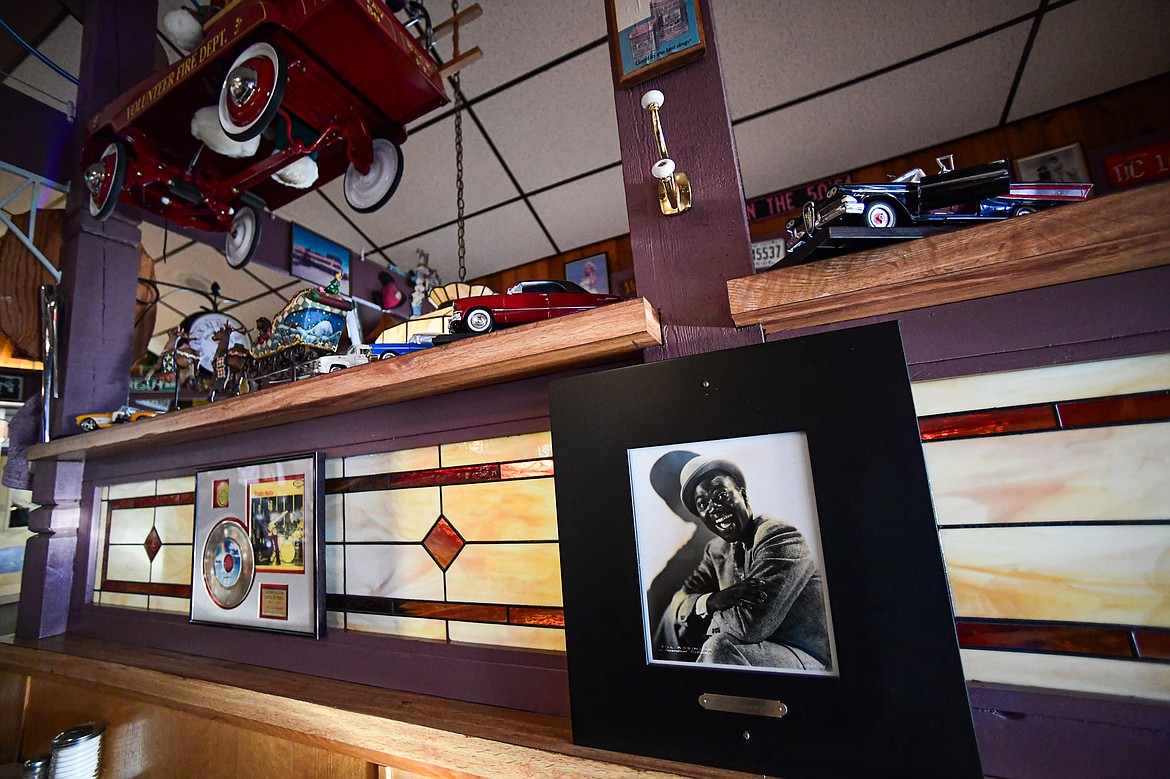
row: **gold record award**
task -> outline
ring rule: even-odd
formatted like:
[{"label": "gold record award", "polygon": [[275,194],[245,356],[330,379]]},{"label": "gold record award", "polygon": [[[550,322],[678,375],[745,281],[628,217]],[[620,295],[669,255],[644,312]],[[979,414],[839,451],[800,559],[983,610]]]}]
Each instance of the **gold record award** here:
[{"label": "gold record award", "polygon": [[252,586],[255,571],[252,548],[246,531],[238,520],[228,518],[218,522],[211,530],[203,550],[202,561],[203,578],[212,601],[222,609],[232,609],[238,606],[245,600]]}]

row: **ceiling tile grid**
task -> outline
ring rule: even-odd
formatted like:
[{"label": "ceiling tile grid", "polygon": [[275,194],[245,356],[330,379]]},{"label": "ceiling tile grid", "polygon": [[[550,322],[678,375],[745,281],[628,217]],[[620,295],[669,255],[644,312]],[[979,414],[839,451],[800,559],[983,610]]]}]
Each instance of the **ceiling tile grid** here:
[{"label": "ceiling tile grid", "polygon": [[[735,138],[745,190],[748,198],[856,168],[997,125],[1028,33],[1027,27],[1017,26],[904,68],[735,126]],[[959,164],[976,164],[982,160],[959,161]]]},{"label": "ceiling tile grid", "polygon": [[[71,114],[77,99],[77,86],[55,72],[34,57],[29,56],[13,70],[11,79],[5,78],[3,83],[49,105],[60,111],[66,111],[66,103],[71,107],[67,112]],[[37,50],[48,59],[76,78],[80,67],[82,27],[72,16],[67,16],[59,26],[37,45]]]},{"label": "ceiling tile grid", "polygon": [[521,87],[506,90],[475,105],[474,110],[511,170],[525,191],[531,191],[620,160],[617,122],[608,48],[600,46],[525,81]]},{"label": "ceiling tile grid", "polygon": [[629,232],[628,211],[626,206],[624,180],[621,165],[591,175],[577,178],[568,183],[532,196],[530,202],[562,251]]},{"label": "ceiling tile grid", "polygon": [[1170,71],[1170,3],[1165,0],[1079,0],[1045,14],[1015,98],[1009,120],[1016,120],[1131,84]]},{"label": "ceiling tile grid", "polygon": [[962,39],[1035,10],[1038,0],[898,0],[841,0],[813,3],[777,3],[773,0],[724,0],[713,5],[729,107],[734,119],[774,107],[898,63]]}]

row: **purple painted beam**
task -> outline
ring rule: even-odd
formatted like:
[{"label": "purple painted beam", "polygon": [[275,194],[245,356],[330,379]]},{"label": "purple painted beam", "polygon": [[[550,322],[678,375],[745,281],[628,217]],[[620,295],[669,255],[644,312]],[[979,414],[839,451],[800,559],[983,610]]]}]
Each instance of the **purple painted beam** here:
[{"label": "purple painted beam", "polygon": [[[659,307],[663,325],[714,328],[732,328],[726,281],[752,273],[747,217],[727,101],[724,94],[716,34],[709,3],[701,3],[701,11],[706,40],[706,54],[702,59],[627,89],[615,87],[615,101],[634,264],[640,293]],[[659,158],[649,112],[641,107],[641,97],[650,89],[659,89],[666,99],[659,113],[668,150],[679,171],[687,173],[693,192],[693,207],[682,215],[664,216],[658,206],[656,181],[650,169]],[[713,344],[707,337],[692,343]],[[738,345],[731,336],[726,346]]]}]

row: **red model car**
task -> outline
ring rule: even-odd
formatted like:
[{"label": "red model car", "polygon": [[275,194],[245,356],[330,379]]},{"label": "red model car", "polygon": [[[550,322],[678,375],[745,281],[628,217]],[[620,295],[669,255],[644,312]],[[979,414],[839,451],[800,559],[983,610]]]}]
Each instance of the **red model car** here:
[{"label": "red model car", "polygon": [[[449,102],[435,61],[382,0],[243,0],[220,12],[207,25],[202,44],[189,55],[131,89],[92,120],[81,157],[93,216],[105,220],[120,199],[161,215],[180,225],[228,233],[225,253],[230,266],[240,267],[250,260],[259,238],[261,211],[274,210],[344,174],[344,193],[349,206],[360,212],[374,211],[388,200],[400,182],[405,124]],[[309,158],[294,176],[289,165]]]},{"label": "red model car", "polygon": [[622,300],[621,296],[591,293],[573,282],[562,280],[536,280],[520,282],[503,294],[473,296],[456,299],[450,321],[451,333],[467,332],[482,333],[491,331],[498,325],[509,325],[533,322],[595,308]]}]

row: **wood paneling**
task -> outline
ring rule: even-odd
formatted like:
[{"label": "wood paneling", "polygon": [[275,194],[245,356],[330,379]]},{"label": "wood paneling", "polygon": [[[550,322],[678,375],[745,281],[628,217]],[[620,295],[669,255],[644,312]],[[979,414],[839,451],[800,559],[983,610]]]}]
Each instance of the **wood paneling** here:
[{"label": "wood paneling", "polygon": [[17,761],[18,757],[23,718],[24,702],[28,677],[20,673],[8,671],[0,671],[0,765]]}]

